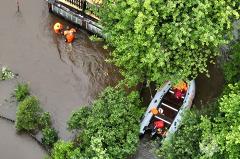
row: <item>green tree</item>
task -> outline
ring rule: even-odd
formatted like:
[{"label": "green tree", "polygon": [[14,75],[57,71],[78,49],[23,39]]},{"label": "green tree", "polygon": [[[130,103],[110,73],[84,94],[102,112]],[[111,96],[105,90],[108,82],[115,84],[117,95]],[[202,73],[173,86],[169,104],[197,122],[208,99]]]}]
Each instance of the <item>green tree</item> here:
[{"label": "green tree", "polygon": [[16,89],[15,90],[15,96],[17,100],[18,102],[19,100],[19,102],[24,100],[29,94],[30,96],[29,89],[29,88],[27,84],[18,84]]},{"label": "green tree", "polygon": [[52,148],[51,147],[55,144],[53,143],[56,143],[58,139],[58,135],[55,129],[54,128],[46,127],[43,129],[42,130],[43,137],[42,138],[42,143],[48,147]]},{"label": "green tree", "polygon": [[32,131],[37,129],[38,128],[41,111],[40,107],[39,106],[39,102],[36,97],[32,96],[28,96],[20,103],[19,103],[16,115],[16,121],[15,126],[18,131],[24,130],[27,131]]},{"label": "green tree", "polygon": [[42,128],[50,127],[52,123],[51,122],[51,116],[49,112],[43,112],[45,113],[41,114],[41,116],[39,120],[39,126]]},{"label": "green tree", "polygon": [[199,155],[200,151],[199,148],[199,144],[201,137],[202,131],[199,127],[199,122],[201,121],[200,117],[197,113],[196,111],[190,111],[185,114],[182,126],[178,131],[169,138],[169,140],[165,140],[162,145],[157,151],[157,156],[159,156],[159,158],[170,159],[176,159],[195,158]]},{"label": "green tree", "polygon": [[106,149],[104,149],[103,144],[103,142],[101,141],[105,140],[101,137],[92,137],[91,140],[91,145],[90,147],[93,153],[93,155],[92,159],[110,159],[107,153],[106,154]]},{"label": "green tree", "polygon": [[231,91],[229,94],[225,95],[221,98],[219,102],[219,106],[221,114],[212,121],[205,117],[201,123],[201,127],[203,132],[202,139],[200,146],[203,158],[222,158],[231,159],[240,158],[240,135],[239,131],[240,125],[240,88],[240,84],[236,84],[234,85],[229,85]]},{"label": "green tree", "polygon": [[[72,114],[71,118],[68,123],[70,129],[74,129],[81,130],[78,139],[80,147],[82,151],[86,158],[112,158],[110,159],[125,158],[130,155],[135,153],[139,139],[138,135],[139,133],[139,120],[142,113],[139,107],[139,95],[135,92],[128,95],[122,90],[116,90],[112,88],[106,88],[106,90],[100,95],[99,99],[94,102],[91,106],[91,112],[89,109],[89,113],[86,113],[87,108],[81,108],[84,109]],[[78,122],[80,125],[76,126]]]},{"label": "green tree", "polygon": [[132,0],[104,0],[100,10],[99,16],[101,17],[101,22],[104,27],[104,32],[110,45],[115,49],[111,54],[111,61],[121,68],[121,72],[130,86],[146,79],[150,81],[154,81],[160,84],[164,81],[168,80],[185,79],[189,77],[195,77],[199,73],[207,72],[207,63],[216,56],[218,55],[218,49],[219,45],[228,43],[232,36],[230,32],[232,29],[232,20],[239,18],[239,2],[232,0],[225,1],[223,0],[214,0],[208,1],[202,0],[198,1],[182,0],[169,1],[161,0],[146,0],[142,1]]},{"label": "green tree", "polygon": [[91,112],[91,109],[88,107],[84,107],[80,109],[79,110],[79,111],[72,112],[74,113],[71,116],[70,120],[68,122],[68,127],[70,130],[83,128],[86,124],[87,120],[87,118]]},{"label": "green tree", "polygon": [[[54,147],[51,153],[51,158],[54,159],[77,159],[72,157],[76,156],[75,155],[74,150],[75,150],[74,145],[72,142],[65,142],[61,140],[59,141],[55,144],[54,143]],[[78,159],[80,159],[79,157]]]}]

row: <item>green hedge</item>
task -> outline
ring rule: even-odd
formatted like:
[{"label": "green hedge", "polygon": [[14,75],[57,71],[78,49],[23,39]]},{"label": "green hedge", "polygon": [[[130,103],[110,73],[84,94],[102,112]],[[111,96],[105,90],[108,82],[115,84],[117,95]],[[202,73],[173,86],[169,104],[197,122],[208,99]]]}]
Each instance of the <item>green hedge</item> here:
[{"label": "green hedge", "polygon": [[38,127],[40,118],[41,110],[39,106],[39,102],[37,98],[33,96],[28,96],[20,103],[19,103],[16,115],[16,122],[15,124],[17,131],[23,131],[21,130],[29,131],[33,131],[37,129]]}]

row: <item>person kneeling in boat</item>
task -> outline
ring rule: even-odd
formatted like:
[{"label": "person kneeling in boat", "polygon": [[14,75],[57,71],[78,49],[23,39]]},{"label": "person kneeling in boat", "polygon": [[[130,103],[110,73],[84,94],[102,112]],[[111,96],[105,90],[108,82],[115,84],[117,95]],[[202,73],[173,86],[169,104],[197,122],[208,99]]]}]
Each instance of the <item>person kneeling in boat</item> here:
[{"label": "person kneeling in boat", "polygon": [[63,25],[61,23],[57,22],[58,23],[55,23],[53,28],[56,34],[61,34],[61,33],[63,29]]},{"label": "person kneeling in boat", "polygon": [[75,37],[74,33],[76,33],[76,29],[72,28],[69,30],[65,30],[64,33],[65,38],[65,42],[70,43],[72,43],[74,41]]},{"label": "person kneeling in boat", "polygon": [[166,130],[164,122],[161,120],[156,120],[158,121],[154,121],[154,128],[152,132],[152,136],[154,136],[156,134],[160,136],[161,137],[165,137],[166,135]]},{"label": "person kneeling in boat", "polygon": [[181,100],[184,95],[186,94],[188,87],[186,82],[184,81],[180,81],[177,85],[173,86],[174,93],[175,97],[179,100]]},{"label": "person kneeling in boat", "polygon": [[157,109],[156,107],[153,108],[149,111],[154,115],[163,114],[163,109],[161,108]]}]

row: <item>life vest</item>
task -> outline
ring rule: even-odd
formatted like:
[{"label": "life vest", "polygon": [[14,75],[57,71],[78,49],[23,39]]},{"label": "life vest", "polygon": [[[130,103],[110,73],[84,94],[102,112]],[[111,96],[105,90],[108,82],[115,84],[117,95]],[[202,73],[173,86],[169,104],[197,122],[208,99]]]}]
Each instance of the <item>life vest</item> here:
[{"label": "life vest", "polygon": [[75,37],[75,35],[71,33],[69,34],[67,34],[66,37],[66,42],[68,43],[72,43],[74,41]]},{"label": "life vest", "polygon": [[53,28],[55,32],[55,33],[60,34],[60,32],[63,28],[63,25],[62,24],[57,22],[58,23],[55,23]]},{"label": "life vest", "polygon": [[68,43],[72,43],[74,41],[75,37],[74,33],[76,33],[76,30],[73,28],[72,28],[69,30],[64,31],[64,35],[66,38],[66,42]]},{"label": "life vest", "polygon": [[177,89],[175,89],[174,92],[175,97],[180,100],[184,94],[185,93],[181,93],[183,92]]},{"label": "life vest", "polygon": [[182,81],[179,82],[179,83],[172,87],[175,89],[180,90],[180,91],[185,93],[186,92],[187,92],[188,87],[186,82]]}]

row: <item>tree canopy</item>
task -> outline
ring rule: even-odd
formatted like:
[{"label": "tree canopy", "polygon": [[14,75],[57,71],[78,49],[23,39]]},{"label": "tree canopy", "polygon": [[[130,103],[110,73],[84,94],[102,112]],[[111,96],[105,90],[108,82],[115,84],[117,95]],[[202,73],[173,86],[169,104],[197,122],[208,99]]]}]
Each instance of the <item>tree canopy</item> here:
[{"label": "tree canopy", "polygon": [[19,102],[18,108],[16,114],[16,121],[15,126],[18,131],[23,131],[21,130],[29,131],[33,131],[37,129],[39,124],[39,121],[41,113],[41,109],[39,105],[39,102],[37,98],[33,96],[27,96],[20,104]]},{"label": "tree canopy", "polygon": [[132,0],[104,0],[100,10],[99,16],[101,17],[101,22],[104,27],[104,32],[110,45],[114,48],[111,54],[112,55],[110,60],[120,67],[122,75],[125,77],[127,84],[131,86],[144,80],[153,81],[160,84],[166,80],[174,80],[185,79],[189,77],[195,77],[199,73],[207,72],[207,63],[216,56],[218,55],[218,49],[219,45],[227,43],[232,37],[230,33],[233,20],[239,18],[239,2],[232,0],[216,0],[208,1],[202,0],[198,1],[182,0],[169,1],[161,0],[146,0],[142,1]]}]

